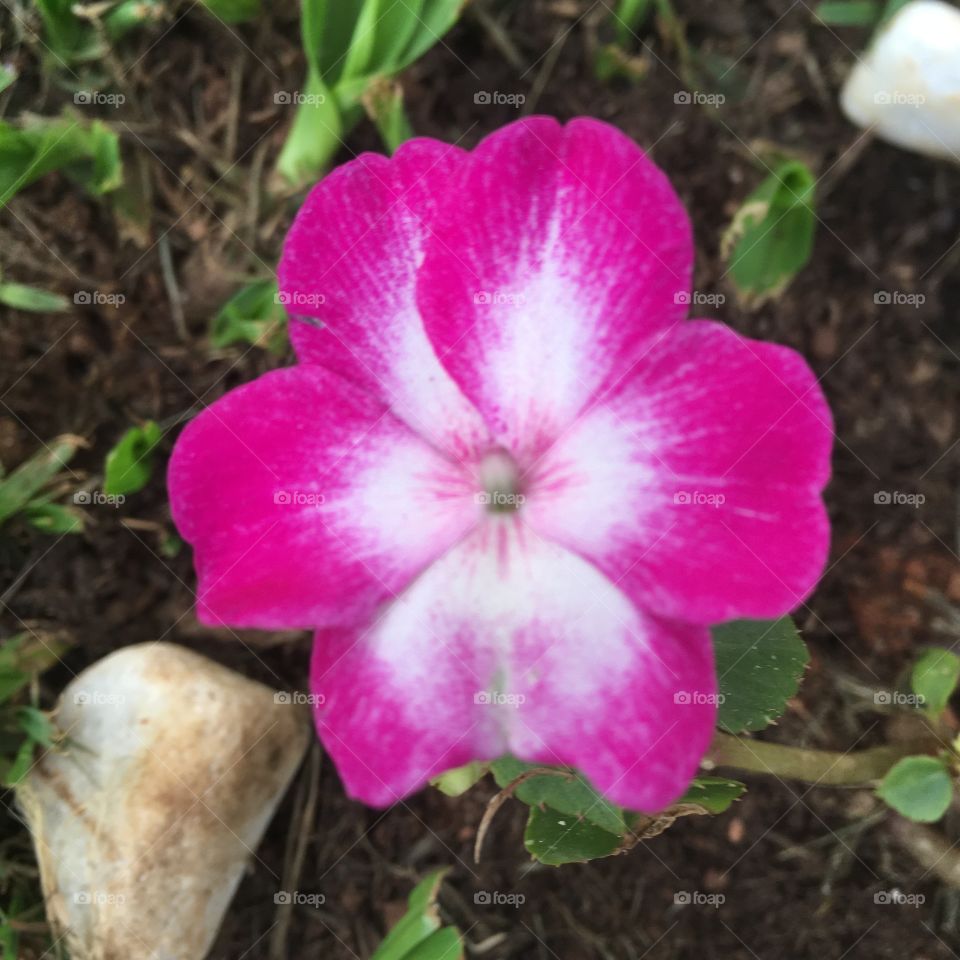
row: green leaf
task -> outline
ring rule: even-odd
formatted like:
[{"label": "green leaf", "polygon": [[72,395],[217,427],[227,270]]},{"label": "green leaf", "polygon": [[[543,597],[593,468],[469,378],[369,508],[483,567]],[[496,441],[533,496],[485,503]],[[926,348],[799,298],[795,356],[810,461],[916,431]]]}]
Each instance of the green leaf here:
[{"label": "green leaf", "polygon": [[797,691],[800,679],[809,659],[807,650],[791,619],[785,617],[775,621],[735,621],[714,627],[712,631],[721,699],[719,703],[718,718],[720,727],[732,733],[761,730],[781,715],[787,702]]},{"label": "green leaf", "polygon": [[874,26],[881,14],[879,3],[874,0],[835,0],[835,2],[823,2],[817,5],[814,11],[815,17],[822,23],[832,26]]},{"label": "green leaf", "polygon": [[24,516],[31,525],[45,533],[56,535],[79,533],[83,531],[84,525],[84,515],[66,505],[36,501],[32,501],[23,509]]},{"label": "green leaf", "polygon": [[389,0],[381,0],[381,9],[378,14],[373,45],[369,58],[370,73],[377,74],[395,73],[402,69],[405,51],[414,41],[421,29],[421,19],[425,0],[407,0],[403,3],[393,3]]},{"label": "green leaf", "polygon": [[303,0],[301,18],[301,38],[306,58],[312,72],[329,84],[336,84],[343,72],[353,36],[366,0]]},{"label": "green leaf", "polygon": [[165,8],[162,0],[124,0],[107,13],[104,21],[110,41],[117,41],[133,30],[151,22],[159,22],[165,14]]},{"label": "green leaf", "polygon": [[711,777],[696,777],[689,788],[677,804],[694,803],[704,807],[710,814],[719,814],[728,809],[745,791],[746,787],[743,783],[725,778]]},{"label": "green leaf", "polygon": [[[408,911],[390,931],[373,955],[370,960],[411,960],[418,955],[412,951],[427,944],[432,935],[441,929],[441,921],[435,904],[440,886],[447,870],[441,869],[430,874],[418,883],[408,898]],[[421,960],[445,955],[428,953]],[[450,960],[457,955],[449,954]]]},{"label": "green leaf", "polygon": [[749,299],[763,300],[778,295],[808,262],[812,253],[816,219],[814,203],[815,177],[808,167],[799,161],[785,161],[747,198],[737,213],[723,238],[723,249],[730,262],[730,271],[737,288]]},{"label": "green leaf", "polygon": [[29,683],[32,675],[41,673],[55,664],[70,647],[65,642],[50,638],[41,638],[24,631],[0,642],[0,704],[8,701]]},{"label": "green leaf", "polygon": [[904,7],[912,0],[887,0],[887,2],[880,20],[879,27],[883,27],[887,23]]},{"label": "green leaf", "polygon": [[397,73],[418,59],[443,38],[457,21],[466,3],[466,0],[425,0],[416,31],[396,67]]},{"label": "green leaf", "polygon": [[623,46],[628,46],[646,21],[653,9],[653,0],[621,0],[615,15],[615,27],[619,43]]},{"label": "green leaf", "polygon": [[16,714],[18,725],[21,731],[32,740],[48,748],[53,746],[57,735],[57,729],[47,713],[33,707],[25,706],[17,709]]},{"label": "green leaf", "polygon": [[0,302],[11,308],[35,312],[64,312],[70,310],[70,303],[66,297],[26,285],[10,282],[0,283]]},{"label": "green leaf", "polygon": [[[537,776],[523,782],[515,789],[514,796],[531,807],[546,805],[563,815],[575,818],[581,817],[608,832],[622,834],[626,828],[623,811],[605,799],[593,789],[583,776],[573,771],[564,771],[570,775],[549,774]],[[520,761],[508,755],[492,763],[491,770],[498,785],[503,788],[525,773],[543,766]]]},{"label": "green leaf", "polygon": [[122,168],[119,151],[119,138],[102,122],[95,120],[88,124],[72,119],[31,118],[18,129],[0,120],[0,207],[6,204],[19,190],[52,171],[62,170],[95,196],[120,187],[122,181]]},{"label": "green leaf", "polygon": [[257,18],[262,12],[260,0],[202,0],[203,5],[214,15],[228,24],[240,23]]},{"label": "green leaf", "polygon": [[388,82],[372,86],[364,100],[368,113],[372,118],[389,153],[393,154],[401,144],[415,135],[405,112],[403,92],[399,84]]},{"label": "green leaf", "polygon": [[301,187],[315,180],[324,173],[341,145],[344,132],[344,120],[336,99],[330,90],[317,74],[311,72],[308,76],[302,98],[297,104],[293,121],[277,163],[277,171],[292,186]]},{"label": "green leaf", "polygon": [[34,4],[39,12],[44,26],[44,37],[47,46],[61,66],[72,62],[90,59],[102,53],[101,47],[92,24],[77,17],[72,11],[74,0],[34,0]]},{"label": "green leaf", "polygon": [[242,342],[264,347],[276,354],[282,353],[287,346],[286,325],[286,312],[279,300],[276,280],[261,280],[246,285],[231,297],[214,317],[210,331],[210,341],[214,347],[220,349],[237,342]]},{"label": "green leaf", "polygon": [[911,676],[911,687],[929,713],[936,716],[943,712],[960,678],[960,657],[945,649],[932,649],[925,652],[914,666]]},{"label": "green leaf", "polygon": [[0,64],[0,92],[6,89],[14,83],[18,77],[17,69],[11,64]]},{"label": "green leaf", "polygon": [[0,482],[0,524],[24,508],[35,496],[70,460],[79,446],[78,438],[65,436],[54,441],[42,451],[24,463]]},{"label": "green leaf", "polygon": [[461,937],[458,930],[453,927],[445,927],[435,932],[415,946],[403,956],[403,960],[462,960],[464,955]]},{"label": "green leaf", "polygon": [[27,738],[20,745],[12,761],[6,761],[5,758],[0,758],[0,763],[3,767],[1,780],[5,787],[16,787],[29,771],[32,766],[36,743],[33,739]]},{"label": "green leaf", "polygon": [[587,820],[580,820],[576,816],[549,808],[532,807],[524,835],[524,846],[533,858],[547,865],[559,865],[572,862],[583,862],[608,856],[616,852],[622,846],[622,836],[608,831]]},{"label": "green leaf", "polygon": [[107,495],[123,495],[139,491],[148,483],[152,470],[152,455],[162,436],[159,426],[154,421],[148,421],[141,426],[130,428],[107,455],[105,460],[103,492]]},{"label": "green leaf", "polygon": [[907,818],[919,822],[934,822],[943,816],[950,804],[953,786],[949,771],[943,759],[927,756],[911,756],[900,760],[889,770],[877,789],[877,795],[892,808]]},{"label": "green leaf", "polygon": [[430,781],[434,787],[447,796],[454,797],[460,796],[471,788],[486,775],[490,768],[490,764],[474,761],[463,766],[449,770]]}]

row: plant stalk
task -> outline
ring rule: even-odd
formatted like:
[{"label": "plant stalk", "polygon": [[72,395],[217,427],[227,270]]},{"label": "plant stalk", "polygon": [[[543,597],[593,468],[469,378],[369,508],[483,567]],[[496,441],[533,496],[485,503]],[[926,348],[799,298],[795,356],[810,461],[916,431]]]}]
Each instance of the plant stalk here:
[{"label": "plant stalk", "polygon": [[704,761],[706,767],[728,767],[816,784],[839,786],[862,786],[880,780],[896,762],[906,756],[934,752],[940,745],[935,739],[913,740],[850,752],[832,751],[793,747],[780,744],[748,739],[718,732]]}]

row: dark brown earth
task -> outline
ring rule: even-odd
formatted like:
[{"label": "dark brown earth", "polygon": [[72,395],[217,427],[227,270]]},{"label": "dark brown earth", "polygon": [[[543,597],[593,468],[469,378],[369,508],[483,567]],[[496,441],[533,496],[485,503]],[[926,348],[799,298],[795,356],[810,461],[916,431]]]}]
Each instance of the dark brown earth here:
[{"label": "dark brown earth", "polygon": [[[837,86],[867,38],[863,30],[832,31],[817,24],[804,0],[676,1],[693,52],[735,64],[721,80],[699,79],[696,89],[727,92],[721,108],[676,104],[674,93],[691,88],[677,44],[651,24],[637,44],[641,81],[600,83],[592,68],[595,46],[610,39],[606,3],[530,0],[481,6],[510,39],[512,64],[483,20],[472,13],[403,79],[416,132],[472,145],[519,111],[475,104],[477,90],[525,94],[528,108],[563,117],[590,113],[617,124],[651,150],[687,203],[698,239],[696,290],[728,297],[713,313],[742,332],[792,345],[813,363],[835,412],[838,440],[828,500],[834,526],[832,565],[815,596],[797,615],[815,657],[800,696],[772,737],[836,750],[881,740],[883,718],[862,707],[856,686],[892,685],[920,646],[957,640],[944,611],[960,602],[957,515],[960,366],[960,169],[864,139],[837,110]],[[960,951],[957,893],[939,885],[894,841],[887,818],[863,791],[815,789],[755,777],[745,798],[723,817],[688,819],[626,856],[558,869],[531,865],[522,847],[523,809],[509,804],[494,823],[479,867],[470,859],[475,830],[493,788],[486,782],[458,801],[427,791],[385,813],[346,800],[332,764],[323,759],[315,814],[305,821],[306,772],[285,801],[245,879],[212,956],[219,958],[368,957],[416,879],[433,866],[452,866],[441,902],[481,957],[592,960],[683,958],[948,958]],[[92,289],[125,295],[122,307],[81,307],[60,316],[6,312],[0,327],[0,459],[9,469],[61,433],[81,434],[89,443],[70,466],[75,481],[100,472],[103,456],[130,423],[151,417],[164,425],[163,461],[184,419],[234,386],[289,360],[255,349],[211,350],[205,334],[213,312],[244,276],[270,274],[295,203],[279,204],[264,189],[289,118],[272,93],[298,88],[303,68],[293,5],[282,4],[265,23],[228,29],[189,4],[105,71],[128,97],[124,106],[100,111],[123,135],[128,170],[143,169],[150,182],[152,217],[141,238],[56,175],[37,183],[0,212],[0,255],[4,276],[66,293]],[[160,548],[172,528],[160,468],[147,488],[119,508],[90,508],[86,534],[58,539],[13,527],[0,543],[3,636],[23,629],[62,634],[77,644],[64,665],[44,676],[47,703],[71,674],[118,646],[161,637],[185,644],[284,690],[304,687],[309,647],[307,636],[217,633],[198,626],[191,611],[194,578],[188,549],[168,558]],[[752,311],[737,303],[718,250],[723,229],[776,150],[799,154],[822,176],[814,259],[780,299]],[[40,76],[31,46],[14,44],[5,26],[5,52],[25,74],[5,112],[54,113],[72,98]],[[297,889],[326,895],[324,907],[298,909],[284,930],[273,902],[296,838],[306,832],[308,847]],[[380,146],[366,122],[349,138],[338,160]],[[922,906],[877,905],[873,895],[894,888],[926,897]],[[524,895],[518,907],[475,906],[479,889]],[[681,890],[724,894],[720,907],[673,904]],[[878,490],[924,495],[921,507],[874,504]],[[880,290],[923,295],[921,307],[876,304]],[[171,256],[177,291],[164,285],[160,238]],[[26,958],[42,954],[43,933],[27,941]],[[945,826],[960,837],[953,813]],[[16,824],[4,809],[3,831]]]}]

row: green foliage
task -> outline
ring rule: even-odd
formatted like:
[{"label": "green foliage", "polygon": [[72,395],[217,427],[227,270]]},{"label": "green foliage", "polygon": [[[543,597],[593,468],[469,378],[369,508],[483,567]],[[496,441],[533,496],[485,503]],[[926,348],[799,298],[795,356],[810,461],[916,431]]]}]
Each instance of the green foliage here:
[{"label": "green foliage", "polygon": [[202,0],[204,6],[214,15],[228,24],[234,24],[255,19],[262,13],[261,0]]},{"label": "green foliage", "polygon": [[152,470],[153,453],[162,436],[159,426],[154,421],[148,421],[141,426],[129,429],[107,455],[105,460],[103,492],[108,495],[125,495],[139,491],[148,483]]},{"label": "green foliage", "polygon": [[489,764],[474,761],[458,768],[452,769],[433,779],[430,784],[446,796],[457,797],[466,792],[484,777],[490,768]]},{"label": "green foliage", "polygon": [[82,529],[82,515],[68,507],[52,505],[50,494],[43,492],[72,458],[79,445],[78,438],[66,436],[56,439],[43,450],[21,465],[7,476],[0,479],[0,526],[15,515],[22,513],[30,524],[46,532],[76,532]]},{"label": "green foliage", "polygon": [[546,807],[531,807],[524,835],[524,845],[529,854],[535,859],[545,864],[555,866],[573,862],[583,862],[612,855],[623,847],[623,835],[606,830],[587,820]]},{"label": "green foliage", "polygon": [[[556,770],[552,774],[540,775],[524,781],[515,789],[514,796],[531,807],[543,805],[551,807],[558,813],[584,819],[607,831],[617,834],[623,834],[626,824],[623,811],[600,796],[579,773]],[[504,789],[519,776],[537,769],[544,769],[542,765],[526,763],[509,756],[500,759],[491,764],[491,770],[498,785]]]},{"label": "green foliage", "polygon": [[264,280],[251,283],[243,287],[226,302],[213,319],[210,331],[210,340],[213,347],[220,349],[235,343],[242,342],[264,347],[276,354],[281,354],[287,347],[286,324],[286,313],[280,300],[276,280]]},{"label": "green foliage", "polygon": [[816,18],[824,24],[832,26],[874,26],[877,22],[881,13],[880,3],[875,0],[828,0],[817,5],[814,11]]},{"label": "green foliage", "polygon": [[718,814],[724,812],[744,793],[746,788],[744,784],[730,779],[717,777],[698,777],[692,783],[690,787],[678,803],[682,804],[689,803],[697,804],[705,808],[710,814]]},{"label": "green foliage", "polygon": [[98,119],[86,124],[68,117],[54,119],[33,117],[27,120],[19,128],[0,120],[0,208],[4,205],[21,189],[48,173],[61,170],[94,195],[102,195],[122,185],[123,176],[117,135]]},{"label": "green foliage", "polygon": [[614,22],[618,41],[624,47],[628,46],[646,21],[654,8],[655,0],[620,0],[614,18]]},{"label": "green foliage", "polygon": [[799,161],[789,160],[781,163],[746,200],[735,216],[723,239],[724,255],[730,260],[730,272],[736,286],[747,299],[761,301],[778,295],[807,263],[812,253],[816,218],[814,202],[815,178],[811,170]]},{"label": "green foliage", "polygon": [[48,715],[32,705],[19,705],[14,701],[27,691],[34,677],[54,664],[67,649],[66,645],[56,640],[41,638],[28,633],[21,633],[3,641],[0,647],[0,782],[9,788],[19,782],[32,766],[37,746],[48,748],[56,745],[58,734]]},{"label": "green foliage", "polygon": [[843,27],[849,26],[864,27],[881,27],[893,17],[910,0],[887,0],[886,4],[878,0],[826,0],[815,7],[814,15],[823,25]]},{"label": "green foliage", "polygon": [[[345,133],[362,117],[362,105],[369,92],[419,58],[452,27],[460,13],[464,0],[406,0],[402,3],[379,0],[303,0],[300,31],[308,67],[304,88],[296,96],[297,111],[276,168],[286,182],[300,188],[325,172]],[[393,99],[373,113],[391,151],[410,131],[402,112],[402,101],[392,94]],[[278,102],[294,102],[293,96],[280,94]]]},{"label": "green foliage", "polygon": [[892,808],[907,818],[919,822],[933,822],[940,819],[949,807],[953,788],[951,775],[945,759],[931,756],[911,756],[900,760],[889,770],[877,789],[877,795]]},{"label": "green foliage", "polygon": [[712,631],[721,699],[718,711],[719,726],[732,733],[763,729],[783,713],[786,703],[797,691],[800,679],[809,659],[807,650],[791,619],[786,617],[774,621],[736,621],[714,627]]},{"label": "green foliage", "polygon": [[510,756],[491,763],[490,768],[498,785],[530,807],[524,838],[525,848],[536,859],[550,866],[605,857],[629,849],[640,839],[661,832],[679,816],[691,814],[718,814],[726,810],[744,791],[744,785],[728,778],[712,777],[695,778],[686,794],[672,806],[656,815],[646,816],[621,809],[603,798],[581,775],[570,769],[524,763]]},{"label": "green foliage", "polygon": [[914,666],[911,676],[911,686],[915,694],[919,697],[924,708],[930,715],[937,716],[944,711],[960,677],[960,657],[947,650],[941,649],[933,649],[925,652]]},{"label": "green foliage", "polygon": [[393,154],[402,143],[415,135],[404,108],[403,90],[398,83],[386,82],[373,85],[363,101],[368,113],[373,120],[388,151]]},{"label": "green foliage", "polygon": [[460,933],[454,927],[442,927],[436,904],[437,896],[446,870],[439,870],[429,875],[416,886],[408,898],[408,911],[390,931],[370,960],[459,960],[463,955]]},{"label": "green foliage", "polygon": [[136,28],[149,23],[159,21],[165,12],[164,0],[126,0],[106,5],[98,11],[101,23],[97,26],[90,18],[76,15],[74,0],[33,0],[42,20],[44,45],[50,53],[55,66],[68,67],[72,64],[99,61],[109,52],[107,41],[117,41]]},{"label": "green foliage", "polygon": [[0,303],[12,308],[26,311],[46,313],[51,312],[64,312],[70,310],[70,302],[63,296],[30,286],[12,282],[1,282],[0,287]]}]

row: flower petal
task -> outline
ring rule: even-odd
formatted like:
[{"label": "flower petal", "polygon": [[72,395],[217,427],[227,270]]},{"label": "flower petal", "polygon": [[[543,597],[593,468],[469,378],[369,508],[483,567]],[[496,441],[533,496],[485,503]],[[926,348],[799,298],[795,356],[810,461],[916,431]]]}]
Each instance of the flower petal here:
[{"label": "flower petal", "polygon": [[710,624],[740,617],[773,618],[793,609],[809,595],[822,573],[829,547],[829,525],[820,494],[829,477],[833,431],[830,412],[816,378],[801,356],[788,348],[746,339],[718,322],[692,321],[679,327],[648,356],[621,388],[586,414],[524,478],[532,491],[524,515],[541,535],[553,538],[592,560],[639,605],[662,615]]},{"label": "flower petal", "polygon": [[291,316],[291,336],[300,361],[325,365],[377,395],[415,430],[462,458],[485,444],[486,432],[480,417],[441,366],[427,337],[415,303],[415,279],[439,198],[447,195],[450,178],[465,156],[462,150],[436,141],[417,139],[406,142],[391,159],[370,152],[334,170],[310,192],[287,236],[278,270],[280,293]]},{"label": "flower petal", "polygon": [[471,478],[415,435],[378,401],[336,375],[317,367],[300,366],[271,372],[225,395],[191,422],[178,439],[170,462],[168,483],[174,520],[183,537],[193,545],[199,582],[198,615],[204,623],[267,628],[313,628],[321,624],[351,622],[370,613],[375,604],[403,589],[414,574],[463,536],[478,519]]},{"label": "flower petal", "polygon": [[484,416],[499,442],[522,458],[525,451],[539,452],[573,419],[600,386],[627,373],[652,340],[685,316],[693,252],[689,219],[667,179],[634,142],[611,126],[591,119],[576,119],[564,127],[548,117],[516,121],[485,139],[458,168],[450,187],[455,199],[438,217],[418,280],[417,297],[427,330],[443,363]]},{"label": "flower petal", "polygon": [[396,802],[441,772],[474,759],[492,759],[509,752],[524,760],[573,766],[583,771],[605,796],[632,809],[655,811],[670,803],[684,791],[710,741],[715,718],[715,680],[711,645],[707,628],[658,620],[643,613],[591,565],[574,554],[538,538],[517,517],[492,519],[432,566],[366,630],[319,632],[315,643],[311,683],[319,733],[351,795],[376,807]]}]

